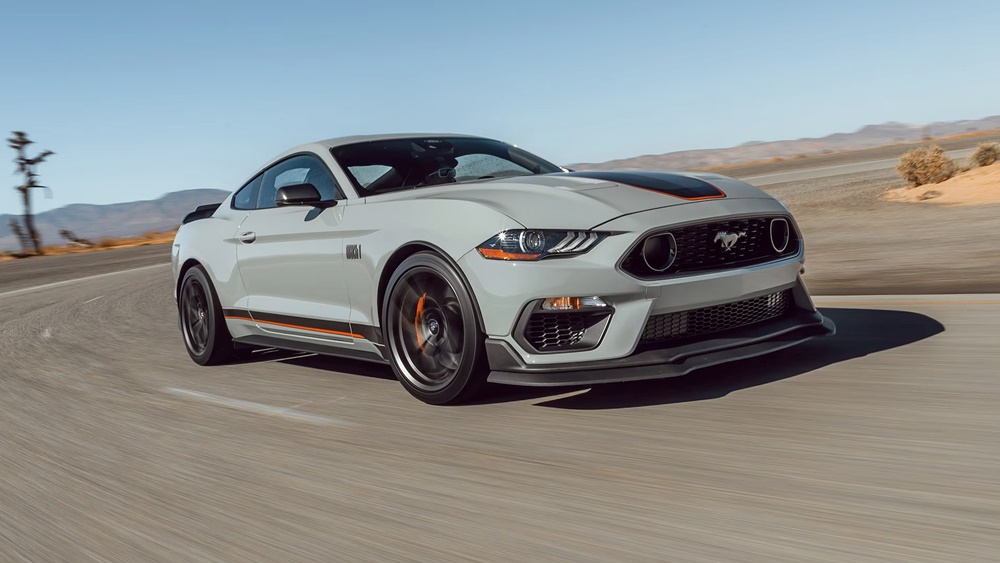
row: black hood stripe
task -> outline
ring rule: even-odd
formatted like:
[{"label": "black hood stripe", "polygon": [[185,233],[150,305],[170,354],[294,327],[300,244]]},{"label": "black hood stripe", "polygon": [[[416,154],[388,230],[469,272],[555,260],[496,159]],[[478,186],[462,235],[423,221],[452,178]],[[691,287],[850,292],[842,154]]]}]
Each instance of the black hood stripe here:
[{"label": "black hood stripe", "polygon": [[722,198],[726,197],[724,192],[710,183],[700,179],[679,174],[656,172],[618,171],[576,171],[565,173],[566,176],[579,177],[612,182],[629,185],[666,194],[675,197],[691,200]]}]

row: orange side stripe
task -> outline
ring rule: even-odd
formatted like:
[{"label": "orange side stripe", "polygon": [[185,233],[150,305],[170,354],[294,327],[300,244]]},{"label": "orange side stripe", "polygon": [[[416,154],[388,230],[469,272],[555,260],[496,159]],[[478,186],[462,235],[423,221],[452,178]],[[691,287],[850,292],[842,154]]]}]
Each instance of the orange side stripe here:
[{"label": "orange side stripe", "polygon": [[365,339],[362,335],[346,332],[295,325],[282,323],[271,321],[267,321],[240,316],[228,316],[227,314],[226,319],[247,321],[252,322],[302,330],[318,332],[337,335],[350,337],[360,339]]}]

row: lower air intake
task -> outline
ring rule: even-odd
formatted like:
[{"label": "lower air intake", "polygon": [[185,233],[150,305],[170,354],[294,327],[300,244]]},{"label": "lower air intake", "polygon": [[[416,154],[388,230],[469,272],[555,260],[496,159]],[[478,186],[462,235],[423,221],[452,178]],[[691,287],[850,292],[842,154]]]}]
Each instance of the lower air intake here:
[{"label": "lower air intake", "polygon": [[791,312],[793,307],[793,299],[791,290],[783,291],[749,299],[703,308],[651,316],[648,320],[639,344],[652,344],[724,331],[743,327],[783,317]]}]

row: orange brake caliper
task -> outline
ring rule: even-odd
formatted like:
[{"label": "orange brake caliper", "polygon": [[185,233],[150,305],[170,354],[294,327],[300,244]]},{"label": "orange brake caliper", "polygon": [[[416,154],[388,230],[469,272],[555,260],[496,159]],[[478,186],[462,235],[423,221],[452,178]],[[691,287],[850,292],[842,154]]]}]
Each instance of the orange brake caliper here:
[{"label": "orange brake caliper", "polygon": [[427,295],[425,292],[420,298],[416,306],[415,320],[414,321],[416,337],[419,349],[424,350],[424,342],[420,333],[420,322],[422,318],[424,306],[424,302]]}]

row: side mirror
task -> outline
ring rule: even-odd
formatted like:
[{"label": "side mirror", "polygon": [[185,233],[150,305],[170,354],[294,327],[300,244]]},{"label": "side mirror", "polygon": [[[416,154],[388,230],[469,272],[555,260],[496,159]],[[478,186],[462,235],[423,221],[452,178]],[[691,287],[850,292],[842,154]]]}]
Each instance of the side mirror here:
[{"label": "side mirror", "polygon": [[322,201],[322,197],[317,189],[313,184],[307,183],[283,186],[277,190],[275,196],[275,202],[277,206],[299,206],[330,207],[336,205],[336,200],[330,201]]}]

